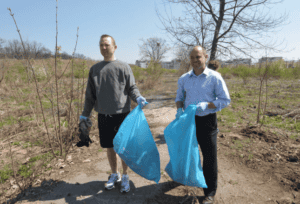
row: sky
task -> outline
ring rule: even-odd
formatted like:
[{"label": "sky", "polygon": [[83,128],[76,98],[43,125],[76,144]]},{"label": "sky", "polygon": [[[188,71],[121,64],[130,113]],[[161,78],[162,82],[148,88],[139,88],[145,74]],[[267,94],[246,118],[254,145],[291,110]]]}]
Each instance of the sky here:
[{"label": "sky", "polygon": [[[75,46],[76,41],[77,27],[79,27],[77,48],[76,52],[84,55],[95,60],[103,60],[99,48],[99,39],[102,34],[108,34],[114,37],[118,47],[115,53],[116,58],[128,63],[133,64],[141,58],[139,47],[142,43],[141,39],[145,40],[152,37],[157,37],[165,39],[172,47],[172,38],[163,30],[163,26],[160,21],[156,13],[156,7],[164,15],[164,6],[162,0],[132,0],[128,1],[120,0],[58,0],[58,45],[62,47],[62,51],[72,54]],[[22,36],[23,40],[34,41],[42,44],[53,52],[55,48],[56,24],[56,0],[0,0],[0,38],[7,40],[20,39],[14,22],[7,9],[9,7],[11,8]],[[296,60],[300,59],[300,42],[299,38],[300,28],[300,1],[296,0],[285,0],[282,4],[276,5],[272,11],[276,15],[285,12],[289,13],[289,24],[282,27],[283,28],[271,37],[280,41],[285,39],[286,51],[273,56],[282,56],[286,60]],[[182,14],[182,7],[173,5],[171,8],[173,13],[179,16]],[[169,61],[176,57],[172,48],[167,54],[164,60]],[[256,55],[258,56],[263,55],[264,53]]]}]

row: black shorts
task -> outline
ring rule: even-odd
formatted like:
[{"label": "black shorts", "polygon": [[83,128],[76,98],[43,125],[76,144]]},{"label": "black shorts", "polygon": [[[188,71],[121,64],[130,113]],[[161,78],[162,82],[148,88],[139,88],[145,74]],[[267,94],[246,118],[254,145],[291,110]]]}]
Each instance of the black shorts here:
[{"label": "black shorts", "polygon": [[102,114],[98,113],[98,125],[99,131],[100,143],[101,147],[106,148],[113,148],[113,140],[118,131],[119,128],[126,117],[129,113],[128,111],[127,113],[117,114],[112,114],[110,115],[106,114]]}]

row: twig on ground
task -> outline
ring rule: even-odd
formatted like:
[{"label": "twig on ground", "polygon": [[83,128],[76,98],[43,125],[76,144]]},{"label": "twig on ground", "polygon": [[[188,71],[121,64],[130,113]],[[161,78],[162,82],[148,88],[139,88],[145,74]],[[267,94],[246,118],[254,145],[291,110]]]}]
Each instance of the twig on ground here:
[{"label": "twig on ground", "polygon": [[260,185],[268,183],[271,181],[271,176],[270,179],[268,181],[257,184]]}]

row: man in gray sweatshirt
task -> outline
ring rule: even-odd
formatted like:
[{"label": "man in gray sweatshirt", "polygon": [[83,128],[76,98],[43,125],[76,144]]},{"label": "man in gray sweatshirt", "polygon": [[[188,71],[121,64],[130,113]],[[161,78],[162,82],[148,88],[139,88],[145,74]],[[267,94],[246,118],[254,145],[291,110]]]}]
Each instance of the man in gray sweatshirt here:
[{"label": "man in gray sweatshirt", "polygon": [[121,61],[116,59],[114,53],[117,48],[114,38],[108,35],[102,35],[100,39],[100,50],[104,60],[92,66],[89,72],[89,76],[87,84],[84,108],[79,120],[83,120],[90,116],[92,109],[98,112],[98,123],[100,142],[101,148],[107,148],[107,155],[112,172],[107,183],[105,183],[105,189],[110,190],[114,188],[116,182],[121,182],[121,192],[129,192],[130,188],[129,183],[129,179],[127,172],[128,167],[124,161],[122,160],[123,173],[122,178],[117,170],[117,155],[113,148],[113,140],[121,124],[130,111],[130,105],[131,103],[130,98],[143,107],[146,103],[146,99],[142,97],[136,85],[133,73],[129,65]]}]

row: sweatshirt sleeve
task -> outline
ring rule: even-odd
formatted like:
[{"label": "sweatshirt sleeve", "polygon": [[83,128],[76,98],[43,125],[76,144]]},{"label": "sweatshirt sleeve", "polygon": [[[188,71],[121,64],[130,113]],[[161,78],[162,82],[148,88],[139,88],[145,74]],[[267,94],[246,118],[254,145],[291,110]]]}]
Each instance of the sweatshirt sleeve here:
[{"label": "sweatshirt sleeve", "polygon": [[89,75],[87,83],[85,98],[84,109],[82,113],[82,116],[89,117],[96,101],[96,90],[94,82],[92,76],[92,67],[89,72]]},{"label": "sweatshirt sleeve", "polygon": [[141,95],[137,86],[135,82],[135,80],[132,70],[128,64],[126,71],[127,69],[126,76],[126,88],[130,97],[133,101],[137,103],[136,99],[140,96],[141,96]]}]

